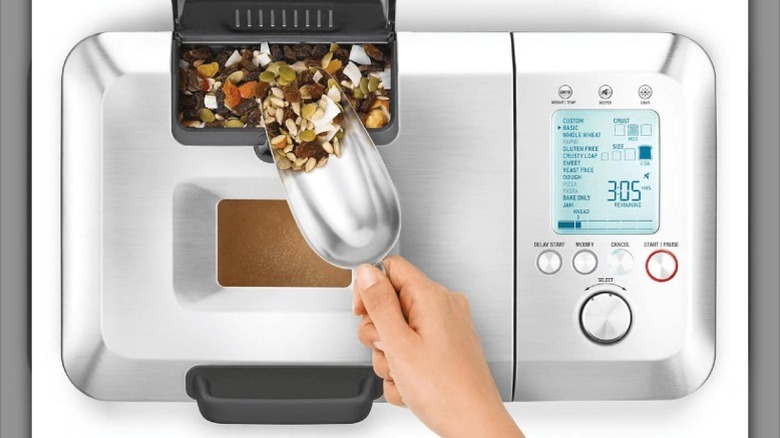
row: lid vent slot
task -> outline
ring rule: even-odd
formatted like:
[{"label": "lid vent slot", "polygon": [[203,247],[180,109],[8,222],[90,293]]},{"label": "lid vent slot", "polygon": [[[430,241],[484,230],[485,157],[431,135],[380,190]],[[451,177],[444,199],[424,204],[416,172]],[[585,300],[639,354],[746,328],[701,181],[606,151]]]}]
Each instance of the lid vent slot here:
[{"label": "lid vent slot", "polygon": [[[257,9],[257,22],[253,25],[253,9],[246,9],[246,20],[242,21],[243,9],[234,9],[235,22],[234,25],[236,30],[246,30],[262,29],[266,27],[264,20],[267,11],[270,18],[269,28],[277,28],[277,18],[275,9],[266,10],[262,9]],[[292,20],[289,27],[287,9],[281,10],[281,28],[286,29],[290,28],[297,29],[302,27],[309,28],[312,26],[311,19],[311,12],[308,8],[304,10],[304,20],[302,24],[299,20],[299,10],[295,8],[292,12]],[[319,28],[335,29],[334,13],[333,9],[327,9],[327,23],[324,23],[323,10],[318,9],[316,12],[316,27]]]}]

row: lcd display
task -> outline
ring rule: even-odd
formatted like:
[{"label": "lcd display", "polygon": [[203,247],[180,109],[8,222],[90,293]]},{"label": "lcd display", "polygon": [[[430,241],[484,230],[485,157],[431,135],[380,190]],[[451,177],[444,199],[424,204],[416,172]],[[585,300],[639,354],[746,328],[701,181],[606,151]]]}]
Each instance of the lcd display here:
[{"label": "lcd display", "polygon": [[659,115],[653,110],[594,110],[558,110],[552,116],[552,225],[555,233],[572,235],[599,234],[652,234],[658,230],[659,216]]}]

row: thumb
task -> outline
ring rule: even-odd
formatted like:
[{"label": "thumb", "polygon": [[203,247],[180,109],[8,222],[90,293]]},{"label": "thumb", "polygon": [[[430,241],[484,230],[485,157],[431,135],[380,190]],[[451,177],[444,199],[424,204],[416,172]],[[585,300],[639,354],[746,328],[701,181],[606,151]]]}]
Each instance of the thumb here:
[{"label": "thumb", "polygon": [[397,293],[387,277],[376,268],[369,265],[361,265],[358,269],[355,289],[369,317],[373,323],[382,342],[387,347],[402,341],[411,333],[411,329],[408,325],[403,315]]}]

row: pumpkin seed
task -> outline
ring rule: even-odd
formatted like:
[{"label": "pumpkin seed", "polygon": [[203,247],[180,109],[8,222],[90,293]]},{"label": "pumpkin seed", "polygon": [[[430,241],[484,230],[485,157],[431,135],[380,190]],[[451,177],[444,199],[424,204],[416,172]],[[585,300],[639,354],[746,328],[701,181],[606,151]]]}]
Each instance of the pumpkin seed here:
[{"label": "pumpkin seed", "polygon": [[323,69],[327,68],[331,61],[333,57],[333,52],[331,51],[324,55],[321,61],[321,66]]},{"label": "pumpkin seed", "polygon": [[230,119],[225,122],[224,125],[227,128],[243,128],[245,124],[241,120],[237,119]]},{"label": "pumpkin seed", "polygon": [[274,81],[276,77],[276,75],[272,72],[267,70],[260,74],[259,79],[263,82],[270,83]]},{"label": "pumpkin seed", "polygon": [[287,82],[291,82],[295,80],[296,74],[294,70],[290,67],[286,65],[282,65],[279,69],[279,74],[280,80]]},{"label": "pumpkin seed", "polygon": [[360,79],[359,87],[362,93],[366,96],[369,94],[368,82],[369,82],[367,78],[364,77]]},{"label": "pumpkin seed", "polygon": [[333,52],[339,49],[339,45],[336,43],[331,43],[329,48],[330,52]]},{"label": "pumpkin seed", "polygon": [[361,89],[360,88],[356,88],[353,92],[353,96],[354,98],[359,100],[364,98],[365,96]]},{"label": "pumpkin seed", "polygon": [[206,108],[204,108],[200,110],[199,115],[200,119],[204,122],[208,123],[213,122],[215,121],[215,117],[214,113],[210,110]]},{"label": "pumpkin seed", "polygon": [[373,93],[374,92],[378,89],[380,81],[379,78],[373,77],[373,76],[369,79],[368,84],[368,88],[369,92]]},{"label": "pumpkin seed", "polygon": [[235,84],[239,83],[244,78],[244,74],[242,70],[237,70],[229,75],[228,78],[229,81]]}]

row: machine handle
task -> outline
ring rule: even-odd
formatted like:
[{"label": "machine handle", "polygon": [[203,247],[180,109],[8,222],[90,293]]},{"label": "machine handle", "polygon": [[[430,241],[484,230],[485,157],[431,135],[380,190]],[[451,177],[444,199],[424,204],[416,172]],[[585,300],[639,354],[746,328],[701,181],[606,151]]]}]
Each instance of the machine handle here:
[{"label": "machine handle", "polygon": [[201,415],[208,421],[225,424],[341,424],[361,422],[371,411],[373,400],[382,396],[382,381],[374,373],[372,367],[268,367],[246,366],[225,367],[213,366],[199,366],[191,369],[186,375],[186,387],[188,395],[197,401]]}]

